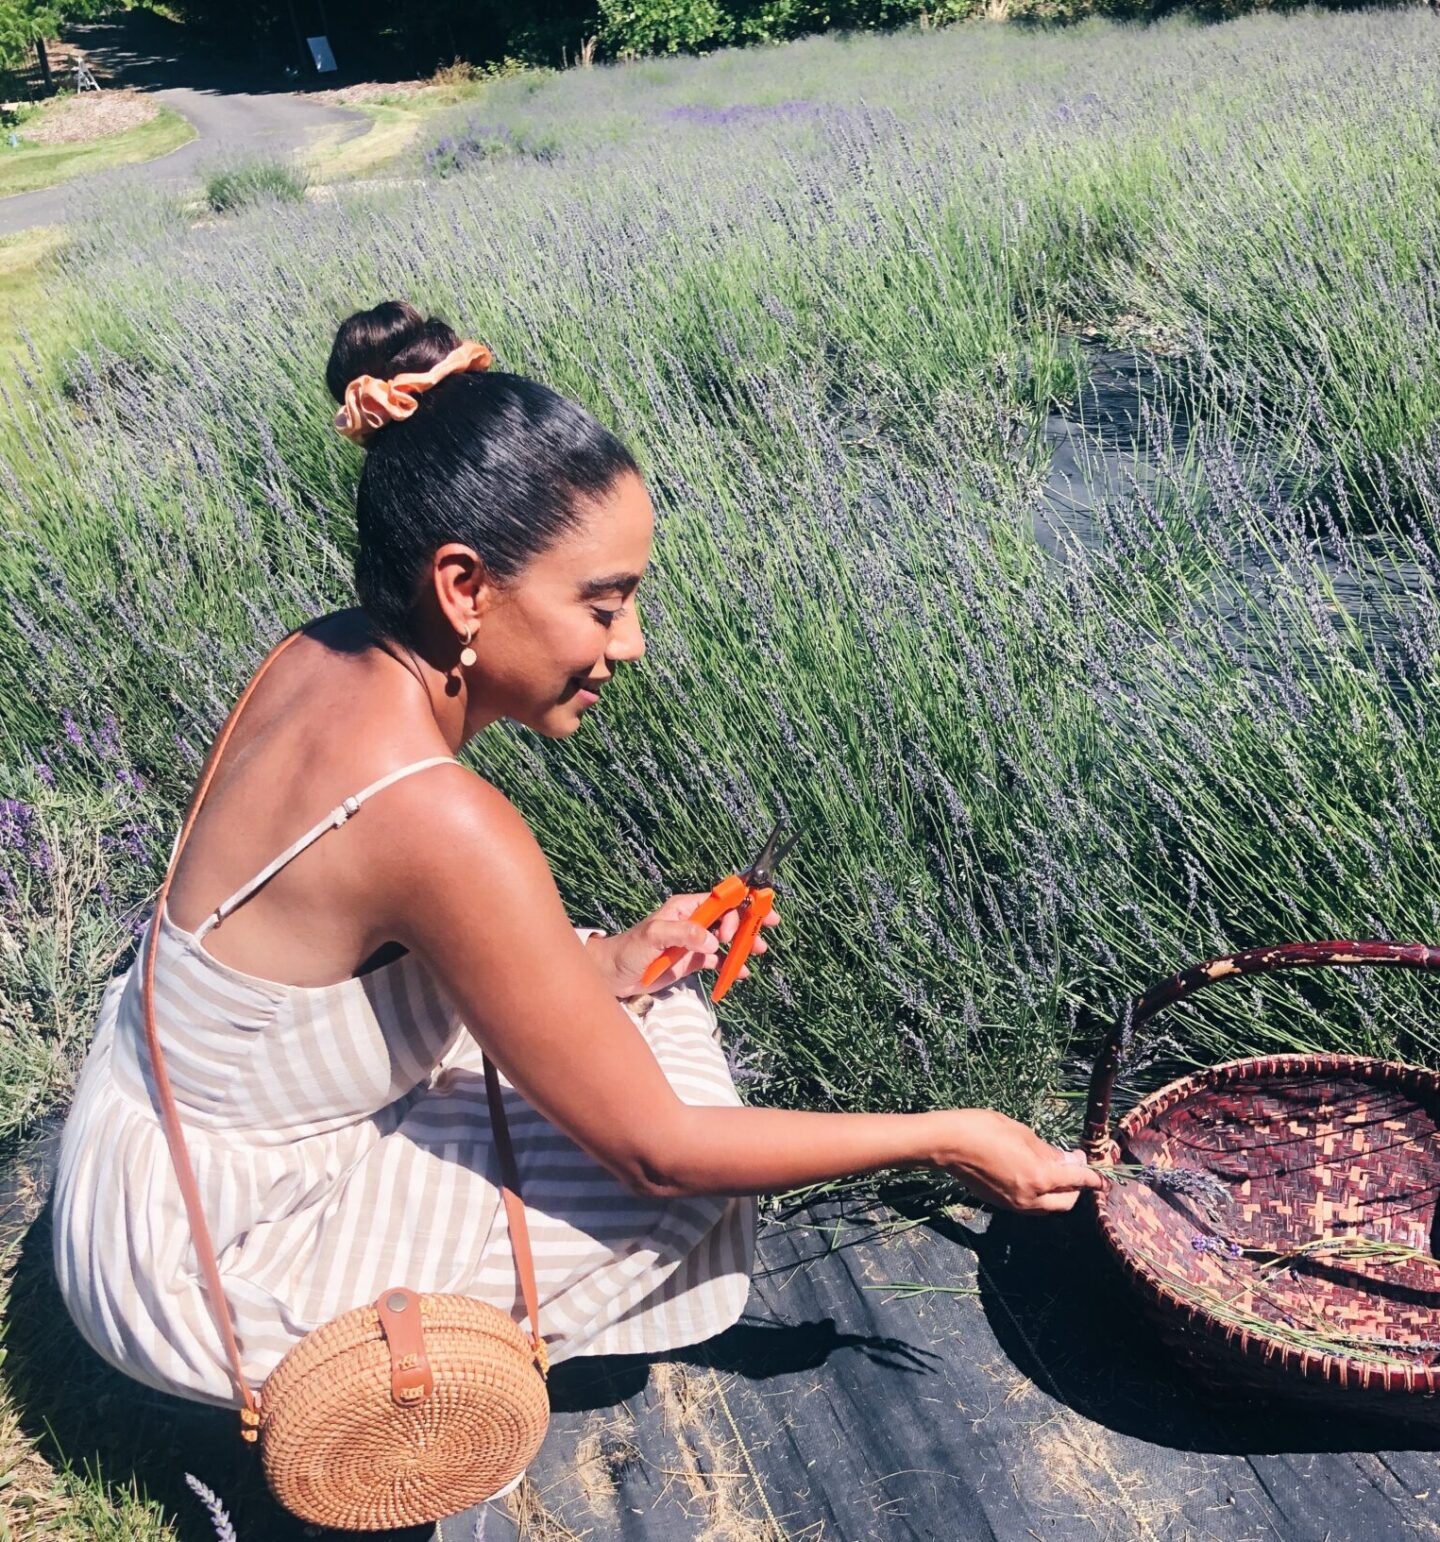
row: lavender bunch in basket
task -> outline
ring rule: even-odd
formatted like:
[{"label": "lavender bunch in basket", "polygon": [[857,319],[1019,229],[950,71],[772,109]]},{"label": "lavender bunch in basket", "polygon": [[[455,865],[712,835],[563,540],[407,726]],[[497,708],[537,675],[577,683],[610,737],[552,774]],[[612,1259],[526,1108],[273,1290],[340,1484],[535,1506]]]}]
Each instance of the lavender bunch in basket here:
[{"label": "lavender bunch in basket", "polygon": [[1200,1169],[1142,1164],[1096,1165],[1093,1170],[1118,1181],[1139,1182],[1159,1192],[1175,1194],[1191,1200],[1210,1218],[1215,1219],[1231,1202],[1231,1196],[1223,1180],[1213,1173]]}]

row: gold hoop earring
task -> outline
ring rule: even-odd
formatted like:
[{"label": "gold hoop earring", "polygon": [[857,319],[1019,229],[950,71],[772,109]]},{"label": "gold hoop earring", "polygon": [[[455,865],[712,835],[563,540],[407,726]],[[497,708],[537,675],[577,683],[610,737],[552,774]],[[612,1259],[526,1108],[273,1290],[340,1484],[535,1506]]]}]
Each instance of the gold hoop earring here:
[{"label": "gold hoop earring", "polygon": [[460,654],[460,664],[466,668],[471,667],[477,662],[477,655],[470,643],[474,628],[467,628],[464,638],[464,645]]}]

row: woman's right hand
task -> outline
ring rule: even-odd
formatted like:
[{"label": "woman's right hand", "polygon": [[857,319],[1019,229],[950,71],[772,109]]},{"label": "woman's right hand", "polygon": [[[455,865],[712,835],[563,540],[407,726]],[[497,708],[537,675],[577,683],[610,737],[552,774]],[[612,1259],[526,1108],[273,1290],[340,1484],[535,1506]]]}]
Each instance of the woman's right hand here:
[{"label": "woman's right hand", "polygon": [[931,1160],[933,1165],[959,1179],[976,1197],[1016,1211],[1067,1211],[1075,1205],[1081,1190],[1103,1188],[1104,1177],[1088,1167],[1082,1151],[1066,1151],[1045,1142],[1026,1125],[988,1108],[949,1110],[939,1130],[940,1145]]}]

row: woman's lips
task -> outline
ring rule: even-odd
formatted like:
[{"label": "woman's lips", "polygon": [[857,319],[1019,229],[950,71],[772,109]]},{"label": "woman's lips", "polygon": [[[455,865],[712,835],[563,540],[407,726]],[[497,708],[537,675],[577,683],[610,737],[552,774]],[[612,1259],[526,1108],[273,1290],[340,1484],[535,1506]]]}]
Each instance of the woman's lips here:
[{"label": "woman's lips", "polygon": [[584,688],[578,688],[576,694],[578,702],[582,705],[589,705],[598,702],[599,698],[599,694]]}]

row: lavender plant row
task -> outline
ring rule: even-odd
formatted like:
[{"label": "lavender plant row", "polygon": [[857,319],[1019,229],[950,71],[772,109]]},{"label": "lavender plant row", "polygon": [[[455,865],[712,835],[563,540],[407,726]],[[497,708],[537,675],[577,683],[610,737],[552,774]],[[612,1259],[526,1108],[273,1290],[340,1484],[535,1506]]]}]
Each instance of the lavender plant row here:
[{"label": "lavender plant row", "polygon": [[[335,322],[356,306],[403,294],[493,344],[501,360],[583,400],[637,449],[661,514],[654,573],[640,595],[651,648],[571,741],[554,745],[502,728],[484,736],[475,759],[532,820],[576,917],[624,926],[671,890],[708,886],[781,814],[813,832],[787,861],[783,939],[726,1007],[753,1097],[851,1108],[990,1103],[1056,1130],[1099,1014],[1189,961],[1260,943],[1320,937],[1440,938],[1436,853],[1437,444],[1435,163],[1420,152],[1435,121],[1440,37],[1427,16],[1363,14],[1036,38],[981,28],[641,65],[497,85],[471,140],[487,149],[457,171],[465,121],[443,127],[451,146],[417,183],[193,227],[161,205],[98,221],[70,258],[85,345],[67,375],[10,403],[0,468],[8,540],[0,551],[4,933],[32,939],[64,904],[125,936],[140,923],[202,753],[247,674],[286,628],[345,603],[356,451],[332,433],[319,375]],[[1157,474],[1104,500],[1082,541],[1042,544],[1045,410],[1079,385],[1081,324],[1185,355],[1192,431],[1182,452],[1150,422]],[[1433,1058],[1440,1044],[1423,982],[1363,979],[1242,988],[1174,1017],[1178,1059],[1312,1046]],[[105,888],[62,895],[40,856],[39,832],[95,845]],[[42,997],[11,972],[2,1009]]]}]

